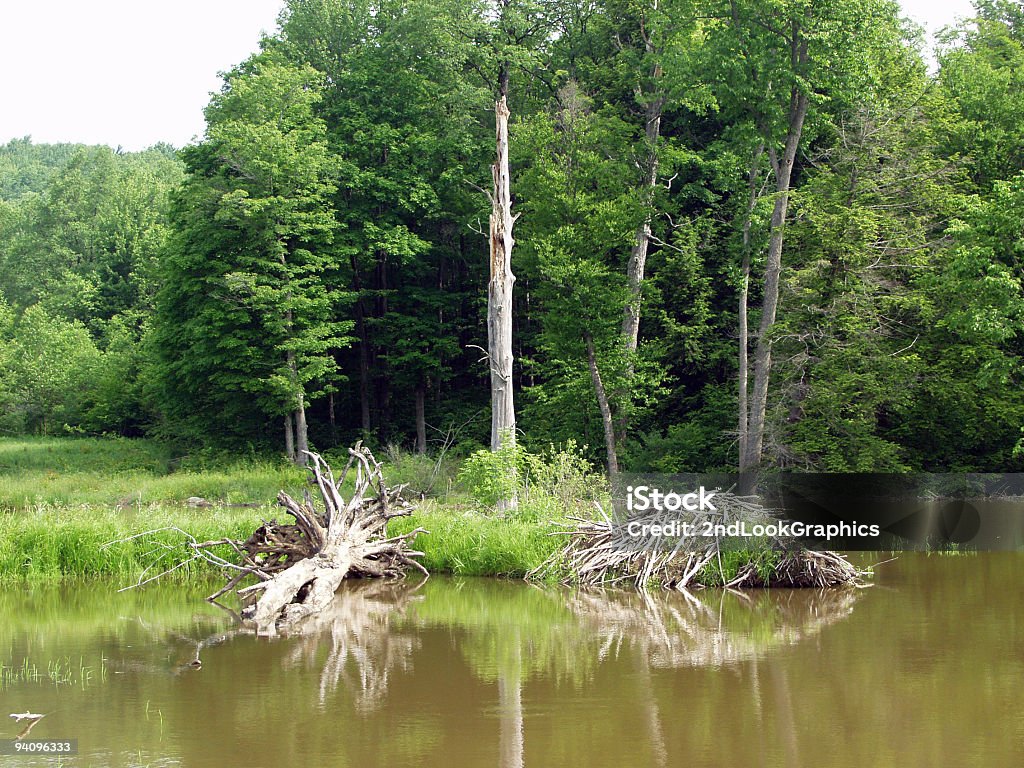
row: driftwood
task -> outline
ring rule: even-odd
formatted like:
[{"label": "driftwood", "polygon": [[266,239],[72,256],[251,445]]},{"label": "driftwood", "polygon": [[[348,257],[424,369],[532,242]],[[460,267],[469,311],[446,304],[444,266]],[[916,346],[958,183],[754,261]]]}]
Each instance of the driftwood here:
[{"label": "driftwood", "polygon": [[[293,525],[265,520],[246,541],[227,539],[200,542],[178,527],[161,528],[183,534],[191,557],[148,579],[146,572],[128,589],[138,587],[199,559],[223,568],[228,575],[227,583],[207,599],[212,602],[233,589],[242,601],[241,619],[262,636],[293,629],[300,621],[323,610],[331,603],[342,580],[352,577],[400,578],[410,566],[430,575],[415,558],[423,554],[410,548],[409,541],[426,530],[419,528],[399,536],[387,537],[386,526],[390,519],[410,515],[414,507],[401,497],[404,486],[386,487],[380,465],[368,449],[358,444],[349,450],[349,461],[337,482],[329,465],[319,455],[309,452],[311,480],[321,496],[322,510],[318,508],[308,490],[301,504],[283,491],[278,494],[278,503],[294,518]],[[350,469],[355,471],[355,491],[346,502],[340,490]],[[234,550],[238,559],[235,563],[217,553],[226,546]],[[159,531],[149,531],[129,538],[145,537]],[[158,543],[169,553],[174,548]],[[254,576],[256,583],[245,585]]]},{"label": "driftwood", "polygon": [[[408,542],[424,530],[419,528],[399,536],[387,537],[386,524],[392,518],[411,515],[413,507],[401,497],[402,487],[388,488],[384,483],[381,467],[369,450],[358,445],[349,451],[350,460],[338,482],[331,469],[319,455],[309,452],[312,476],[321,496],[323,511],[317,510],[308,491],[301,504],[282,491],[277,501],[295,519],[294,525],[281,525],[274,521],[264,522],[247,541],[233,544],[242,557],[244,572],[260,579],[256,584],[236,590],[245,602],[241,617],[253,623],[260,634],[275,634],[328,607],[343,579],[350,577],[401,577],[409,566],[428,573],[414,558],[423,554],[411,549]],[[346,503],[339,490],[349,470],[355,467],[355,492]],[[238,585],[242,574],[236,573],[229,579],[226,589]]]}]

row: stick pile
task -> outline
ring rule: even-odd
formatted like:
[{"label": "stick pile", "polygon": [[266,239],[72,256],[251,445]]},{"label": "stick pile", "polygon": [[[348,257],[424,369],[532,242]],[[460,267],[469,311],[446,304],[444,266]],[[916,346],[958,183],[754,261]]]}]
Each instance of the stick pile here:
[{"label": "stick pile", "polygon": [[[570,523],[551,535],[567,536],[567,544],[527,577],[558,576],[562,582],[594,586],[628,582],[641,590],[653,582],[671,590],[718,585],[733,588],[756,587],[826,587],[848,584],[859,585],[866,572],[857,569],[842,554],[810,550],[776,537],[767,537],[750,542],[750,549],[754,554],[770,549],[778,554],[770,573],[765,573],[753,562],[743,565],[736,574],[726,579],[722,566],[722,551],[720,539],[694,534],[668,538],[653,536],[629,536],[625,521],[613,521],[598,504],[600,519],[570,517]],[[690,512],[687,521],[694,531],[703,531],[706,523],[727,524],[740,521],[766,523],[772,519],[769,512],[752,499],[727,492],[715,495],[715,512]],[[680,517],[676,513],[653,511],[640,518],[630,517],[643,524],[664,525]]]}]

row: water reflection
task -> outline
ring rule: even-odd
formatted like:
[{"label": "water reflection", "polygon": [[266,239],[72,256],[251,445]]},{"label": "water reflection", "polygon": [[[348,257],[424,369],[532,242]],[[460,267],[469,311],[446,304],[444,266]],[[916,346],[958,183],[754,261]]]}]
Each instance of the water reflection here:
[{"label": "water reflection", "polygon": [[861,590],[783,590],[747,592],[727,591],[641,593],[630,590],[586,590],[542,589],[498,582],[445,587],[416,608],[412,619],[420,628],[437,624],[470,633],[459,645],[478,676],[498,682],[500,766],[514,768],[524,765],[523,685],[530,677],[592,683],[601,664],[628,663],[632,684],[626,702],[634,702],[640,712],[649,765],[663,766],[668,762],[664,718],[655,695],[651,668],[718,666],[756,659],[781,646],[796,644],[851,614]]},{"label": "water reflection", "polygon": [[758,658],[781,646],[792,645],[817,634],[824,628],[847,617],[862,594],[861,589],[808,590],[709,591],[660,594],[629,591],[580,592],[572,595],[568,602],[574,614],[603,639],[599,657],[618,650],[625,644],[632,646],[655,667],[718,666]]},{"label": "water reflection", "polygon": [[[348,584],[333,607],[297,636],[270,640],[242,632],[229,615],[200,601],[207,584],[186,595],[173,586],[119,595],[97,583],[76,587],[0,590],[0,730],[0,738],[12,738],[18,729],[7,713],[49,713],[32,731],[32,738],[79,738],[82,755],[64,762],[67,766],[228,765],[490,766],[799,766],[826,763],[843,768],[896,764],[908,767],[1021,764],[1024,753],[1024,712],[1017,693],[1024,671],[1020,637],[1019,559],[909,557],[879,574],[880,586],[866,590],[672,594],[552,589],[488,580],[432,579],[425,584],[369,582]],[[19,765],[46,765],[44,758],[19,759]]]},{"label": "water reflection", "polygon": [[356,693],[355,704],[360,712],[370,712],[383,704],[394,671],[410,672],[413,652],[420,647],[417,636],[400,628],[404,612],[414,600],[421,599],[417,588],[404,583],[368,581],[344,585],[330,609],[304,622],[301,635],[284,657],[283,666],[287,671],[299,666],[318,671],[317,703],[322,710],[339,687]]}]

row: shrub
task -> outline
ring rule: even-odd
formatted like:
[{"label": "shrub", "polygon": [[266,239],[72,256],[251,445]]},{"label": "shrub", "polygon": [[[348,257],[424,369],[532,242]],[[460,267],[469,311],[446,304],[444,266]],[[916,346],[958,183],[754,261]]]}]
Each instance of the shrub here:
[{"label": "shrub", "polygon": [[515,514],[524,518],[560,517],[570,513],[581,513],[603,498],[608,490],[606,478],[595,470],[574,441],[569,440],[562,448],[551,444],[542,453],[531,453],[521,443],[508,441],[497,451],[479,450],[467,459],[458,475],[459,480],[475,500],[482,505],[493,508],[502,500],[515,497],[519,501]]}]

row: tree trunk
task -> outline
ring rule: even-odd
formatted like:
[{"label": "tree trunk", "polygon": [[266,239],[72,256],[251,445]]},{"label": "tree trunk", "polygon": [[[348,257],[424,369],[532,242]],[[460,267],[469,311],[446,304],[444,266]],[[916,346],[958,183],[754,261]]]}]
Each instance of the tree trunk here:
[{"label": "tree trunk", "polygon": [[308,428],[306,419],[304,394],[300,391],[297,397],[297,406],[295,419],[296,429],[296,464],[299,466],[305,466],[307,462],[307,454],[309,449],[308,434]]},{"label": "tree trunk", "polygon": [[[308,451],[308,437],[305,413],[304,393],[299,382],[296,358],[294,351],[290,350],[286,354],[286,360],[292,384],[296,388],[295,403],[295,408],[289,423],[293,420],[295,433],[293,455],[289,457],[299,466],[306,466],[306,451]],[[288,313],[289,325],[291,320],[291,312]]]},{"label": "tree trunk", "polygon": [[595,348],[591,334],[587,331],[584,335],[591,377],[601,414],[605,440],[608,471],[611,475],[619,472],[616,443],[615,427],[610,406],[597,363]]},{"label": "tree trunk", "polygon": [[[627,354],[632,355],[637,348],[645,267],[652,233],[653,200],[659,164],[657,145],[659,140],[664,98],[660,97],[649,102],[645,110],[645,138],[648,152],[643,182],[642,197],[646,210],[642,221],[636,230],[635,239],[627,264],[627,281],[629,293],[629,300],[625,308],[622,331]],[[660,67],[655,67],[654,77],[660,76]]]},{"label": "tree trunk", "polygon": [[[633,357],[637,351],[646,263],[651,239],[654,197],[659,165],[658,145],[665,98],[661,93],[647,101],[644,113],[647,156],[642,184],[641,197],[645,209],[643,218],[636,231],[634,243],[627,264],[627,285],[629,294],[624,313],[621,331],[624,343],[627,388],[633,373]],[[616,426],[616,441],[619,447],[623,446],[628,428],[628,408],[622,407],[618,416]],[[651,73],[652,80],[656,82],[662,75],[661,64],[655,64]],[[647,54],[655,54],[655,48],[649,37],[645,39]],[[629,398],[629,393],[618,392],[620,403]],[[638,88],[637,95],[642,96],[642,90]]]},{"label": "tree trunk", "polygon": [[488,349],[490,368],[492,415],[491,438],[491,450],[498,450],[505,440],[515,441],[515,418],[512,381],[512,297],[515,278],[511,269],[511,254],[514,243],[512,231],[515,219],[511,212],[511,202],[508,151],[508,108],[504,96],[495,103],[497,159],[492,168],[493,183],[492,210],[490,217],[490,277],[488,289]]},{"label": "tree trunk", "polygon": [[761,158],[764,150],[764,142],[758,144],[748,175],[748,186],[749,196],[742,227],[742,249],[741,284],[739,302],[739,362],[738,412],[739,470],[742,475],[746,470],[748,435],[748,388],[749,384],[748,363],[749,340],[748,321],[748,307],[751,252],[751,229],[753,212],[759,198],[757,183]]},{"label": "tree trunk", "polygon": [[287,458],[294,463],[296,458],[293,419],[292,412],[287,412],[284,417],[285,439],[285,446]]},{"label": "tree trunk", "polygon": [[[808,107],[808,98],[794,87],[789,108],[789,126],[782,158],[778,158],[773,147],[768,150],[776,181],[776,198],[771,221],[771,232],[766,265],[762,311],[754,357],[754,384],[750,407],[745,465],[747,469],[758,469],[762,458],[767,398],[771,363],[771,343],[770,334],[776,318],[779,299],[779,290],[785,226],[791,187],[791,175]],[[806,56],[805,42],[802,55]]]},{"label": "tree trunk", "polygon": [[425,397],[426,393],[424,384],[421,382],[416,386],[415,397],[416,442],[416,452],[421,455],[425,454],[427,449],[426,442],[425,407]]},{"label": "tree trunk", "polygon": [[351,255],[350,262],[353,274],[353,287],[357,295],[355,306],[355,314],[356,328],[359,339],[359,380],[361,431],[363,439],[368,438],[371,430],[370,387],[370,360],[369,337],[365,319],[365,306],[362,294],[361,278],[355,256]]}]

